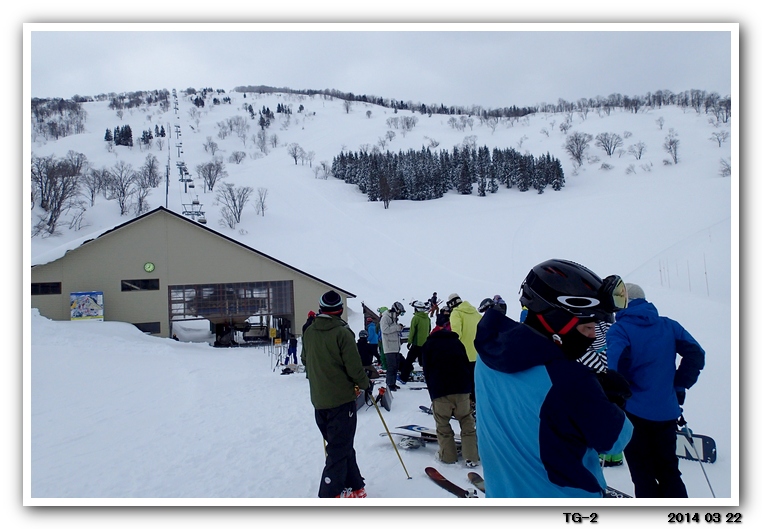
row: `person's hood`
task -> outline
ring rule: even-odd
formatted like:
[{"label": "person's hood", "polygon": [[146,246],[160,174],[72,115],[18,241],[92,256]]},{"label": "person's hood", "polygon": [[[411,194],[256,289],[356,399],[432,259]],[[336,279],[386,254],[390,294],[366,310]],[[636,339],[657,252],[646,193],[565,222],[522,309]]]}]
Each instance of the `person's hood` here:
[{"label": "person's hood", "polygon": [[477,332],[474,344],[481,360],[491,369],[507,373],[516,373],[557,360],[565,358],[562,350],[550,340],[527,325],[516,322],[497,311],[485,311],[477,327]]},{"label": "person's hood", "polygon": [[648,302],[644,299],[630,300],[626,308],[621,310],[616,313],[616,321],[641,326],[650,326],[657,322],[659,318],[659,314],[657,309],[652,303]]},{"label": "person's hood", "polygon": [[347,324],[344,320],[337,316],[330,315],[324,314],[319,314],[315,319],[311,326],[315,326],[315,329],[323,331],[332,329],[338,327],[346,326]]},{"label": "person's hood", "polygon": [[470,314],[479,314],[477,309],[467,301],[462,301],[454,310],[462,311],[462,312]]}]

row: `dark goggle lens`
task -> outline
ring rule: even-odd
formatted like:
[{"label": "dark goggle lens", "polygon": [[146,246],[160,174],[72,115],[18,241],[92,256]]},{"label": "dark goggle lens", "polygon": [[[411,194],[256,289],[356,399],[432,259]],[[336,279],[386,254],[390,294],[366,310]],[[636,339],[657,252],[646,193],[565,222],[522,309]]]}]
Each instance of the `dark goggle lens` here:
[{"label": "dark goggle lens", "polygon": [[602,291],[605,295],[605,299],[610,299],[612,310],[620,310],[626,308],[627,304],[627,294],[625,285],[621,277],[613,275],[606,278],[602,286]]}]

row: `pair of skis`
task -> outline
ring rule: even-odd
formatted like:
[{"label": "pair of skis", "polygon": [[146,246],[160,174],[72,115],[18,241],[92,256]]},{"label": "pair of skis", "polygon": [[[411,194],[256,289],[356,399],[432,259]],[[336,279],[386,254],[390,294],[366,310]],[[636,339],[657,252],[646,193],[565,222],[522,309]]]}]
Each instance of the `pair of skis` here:
[{"label": "pair of skis", "polygon": [[[436,469],[432,467],[426,467],[425,472],[437,485],[451,493],[457,497],[462,498],[475,498],[479,497],[476,489],[465,489],[455,484],[445,477]],[[474,472],[470,472],[468,476],[472,484],[484,493],[484,482],[480,475]]]}]

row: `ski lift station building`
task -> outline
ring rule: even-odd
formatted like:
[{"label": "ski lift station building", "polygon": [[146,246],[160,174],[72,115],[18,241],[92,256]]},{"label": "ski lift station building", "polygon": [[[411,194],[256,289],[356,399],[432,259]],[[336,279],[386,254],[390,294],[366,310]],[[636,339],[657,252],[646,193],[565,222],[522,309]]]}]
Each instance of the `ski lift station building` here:
[{"label": "ski lift station building", "polygon": [[172,336],[173,323],[191,320],[208,320],[219,337],[233,330],[244,332],[244,339],[262,329],[272,338],[288,339],[292,334],[299,334],[309,311],[317,312],[319,297],[331,288],[341,295],[343,302],[356,296],[349,292],[232,239],[166,208],[160,207],[115,227],[67,252],[61,257],[48,263],[33,265],[31,271],[31,306],[38,309],[41,315],[54,320],[72,320],[74,293],[101,293],[103,320],[129,322],[144,332],[164,337]]}]

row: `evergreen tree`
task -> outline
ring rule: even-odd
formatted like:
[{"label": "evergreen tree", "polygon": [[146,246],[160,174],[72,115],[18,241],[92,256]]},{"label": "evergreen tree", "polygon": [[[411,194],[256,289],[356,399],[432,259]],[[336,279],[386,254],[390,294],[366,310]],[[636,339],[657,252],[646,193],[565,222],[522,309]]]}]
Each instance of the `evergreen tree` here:
[{"label": "evergreen tree", "polygon": [[469,159],[468,152],[466,149],[466,156],[463,156],[459,169],[459,176],[457,182],[457,192],[463,195],[470,195],[472,192],[472,173],[469,164]]},{"label": "evergreen tree", "polygon": [[111,130],[107,128],[105,133],[104,140],[105,141],[110,142],[114,140]]},{"label": "evergreen tree", "polygon": [[560,160],[556,159],[553,159],[551,165],[551,174],[549,182],[551,186],[555,191],[559,191],[565,184],[565,180],[563,171],[561,165]]}]

